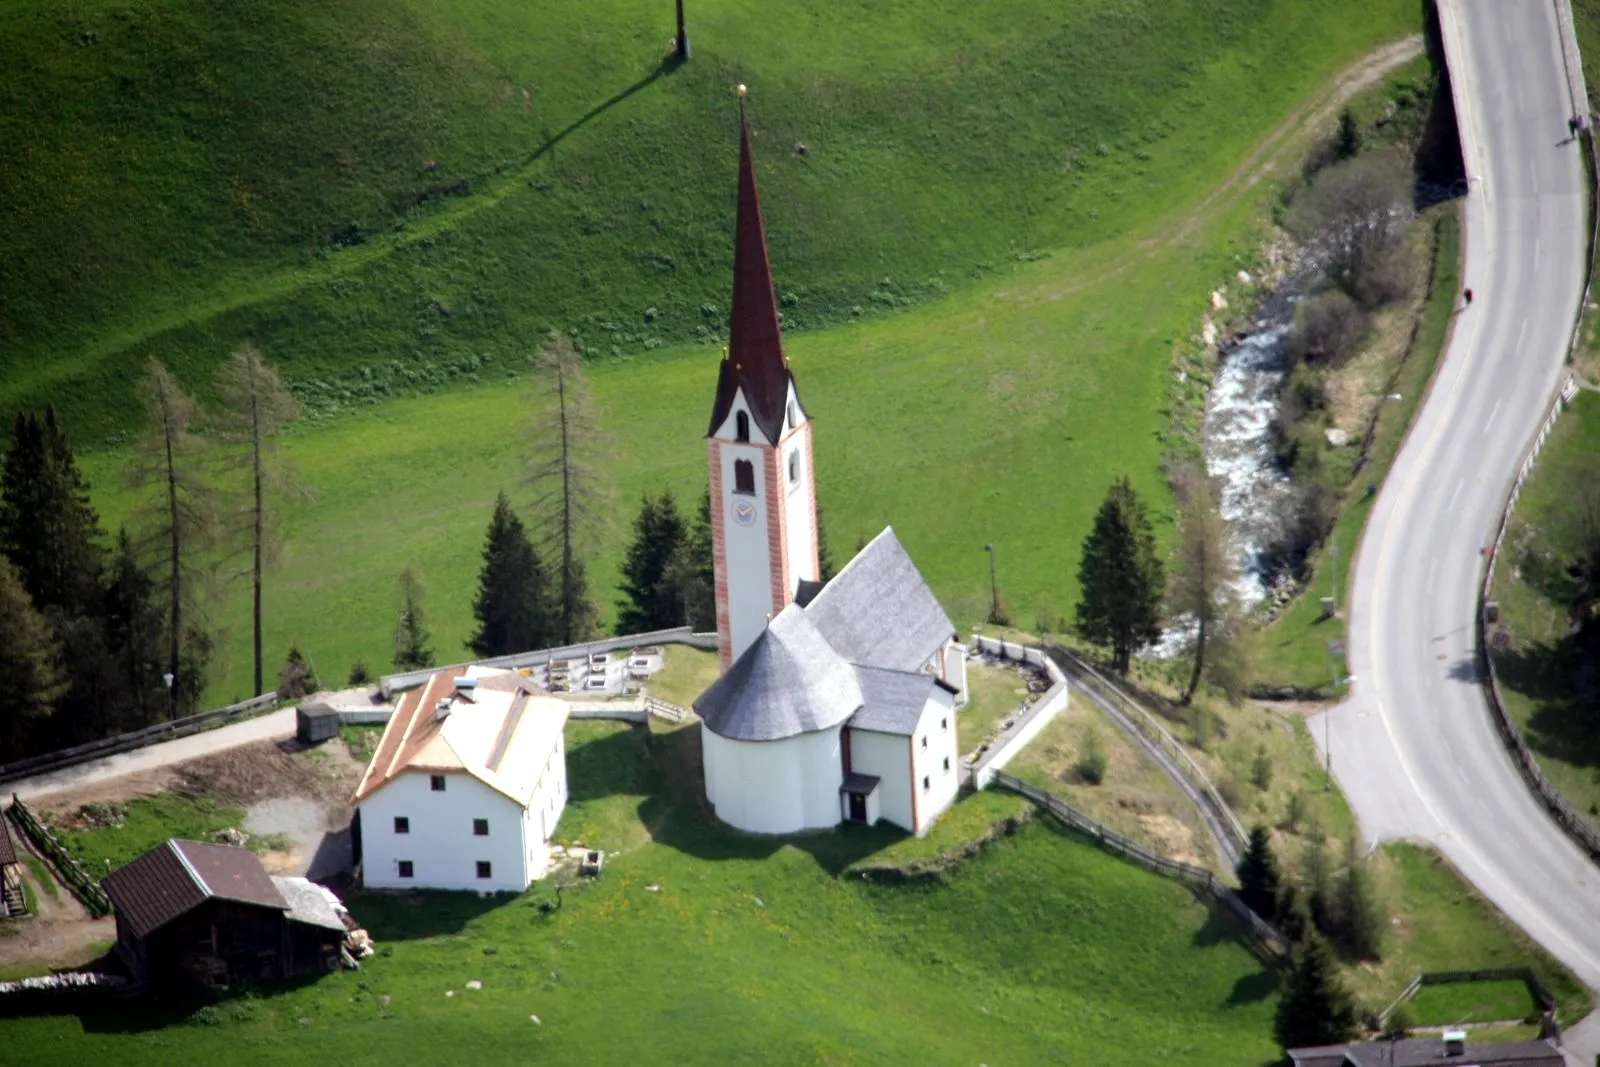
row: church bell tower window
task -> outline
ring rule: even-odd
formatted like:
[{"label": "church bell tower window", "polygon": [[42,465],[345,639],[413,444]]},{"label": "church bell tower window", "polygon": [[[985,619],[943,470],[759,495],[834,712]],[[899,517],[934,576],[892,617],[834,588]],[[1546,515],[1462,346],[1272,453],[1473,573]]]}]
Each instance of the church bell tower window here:
[{"label": "church bell tower window", "polygon": [[735,425],[736,423],[736,439],[740,442],[749,442],[750,438],[750,428],[749,417],[746,412],[741,411],[736,414]]},{"label": "church bell tower window", "polygon": [[788,461],[788,476],[790,483],[797,483],[800,478],[800,462],[798,449],[790,450]]},{"label": "church bell tower window", "polygon": [[749,495],[755,495],[755,480],[753,463],[748,460],[740,459],[734,461],[735,493]]}]

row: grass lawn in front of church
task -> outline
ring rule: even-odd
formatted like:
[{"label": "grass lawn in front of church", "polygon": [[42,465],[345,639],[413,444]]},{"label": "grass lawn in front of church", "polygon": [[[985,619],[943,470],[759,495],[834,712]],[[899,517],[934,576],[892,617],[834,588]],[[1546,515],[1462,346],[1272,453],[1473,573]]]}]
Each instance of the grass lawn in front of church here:
[{"label": "grass lawn in front of church", "polygon": [[[0,1043],[10,1067],[101,1062],[137,1067],[240,1062],[263,1065],[338,1062],[1008,1063],[1257,1065],[1275,1057],[1270,1020],[1280,980],[1237,943],[1231,922],[1178,885],[1114,859],[1037,819],[930,883],[890,886],[837,874],[910,841],[898,832],[864,828],[778,840],[732,834],[708,822],[696,803],[697,730],[651,732],[614,723],[582,723],[570,735],[571,804],[560,828],[610,852],[603,878],[573,886],[548,916],[537,906],[554,898],[546,884],[516,898],[444,893],[357,893],[347,901],[381,947],[359,972],[334,974],[298,987],[263,990],[200,1008],[159,1005],[0,1021]],[[990,795],[970,799],[983,816],[1016,810],[1015,799]]]}]

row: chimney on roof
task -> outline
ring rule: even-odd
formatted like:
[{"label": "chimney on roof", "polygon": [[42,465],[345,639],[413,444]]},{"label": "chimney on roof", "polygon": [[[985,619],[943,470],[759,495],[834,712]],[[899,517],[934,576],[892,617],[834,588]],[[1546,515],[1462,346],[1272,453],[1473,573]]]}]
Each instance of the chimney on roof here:
[{"label": "chimney on roof", "polygon": [[1456,1057],[1463,1056],[1467,1033],[1463,1030],[1446,1030],[1443,1035],[1445,1057]]},{"label": "chimney on roof", "polygon": [[439,701],[436,710],[436,719],[441,722],[448,717],[451,711],[452,701],[448,698]]}]

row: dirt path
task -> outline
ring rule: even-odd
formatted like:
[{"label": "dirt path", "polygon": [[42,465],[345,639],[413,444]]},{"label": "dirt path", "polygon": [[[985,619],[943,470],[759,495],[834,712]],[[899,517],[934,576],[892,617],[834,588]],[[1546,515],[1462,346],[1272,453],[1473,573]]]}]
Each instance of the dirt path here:
[{"label": "dirt path", "polygon": [[[20,869],[35,902],[36,914],[26,918],[8,921],[4,927],[7,933],[0,937],[0,970],[24,969],[40,973],[80,966],[100,956],[117,937],[113,918],[93,919],[67,889],[50,879],[47,885],[34,875],[33,865],[25,862]],[[47,870],[24,836],[14,832],[12,837],[28,858]]]}]

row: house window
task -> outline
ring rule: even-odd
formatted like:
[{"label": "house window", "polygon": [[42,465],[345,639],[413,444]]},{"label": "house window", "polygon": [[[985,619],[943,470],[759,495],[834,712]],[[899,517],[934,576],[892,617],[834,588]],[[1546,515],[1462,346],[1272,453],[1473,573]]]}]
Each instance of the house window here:
[{"label": "house window", "polygon": [[798,483],[800,476],[800,465],[798,449],[794,449],[789,453],[788,466],[788,478],[791,483]]},{"label": "house window", "polygon": [[476,861],[476,876],[480,879],[487,879],[492,877],[492,870],[490,861]]},{"label": "house window", "polygon": [[950,759],[947,755],[943,760],[943,768],[947,773],[950,769]]},{"label": "house window", "polygon": [[401,860],[397,862],[398,872],[398,877],[404,879],[411,879],[413,876],[413,861],[407,860]]},{"label": "house window", "polygon": [[746,412],[741,411],[736,414],[736,439],[741,442],[748,442],[750,439],[750,432],[749,417]]},{"label": "house window", "polygon": [[395,817],[393,821],[394,823],[394,833],[399,834],[409,834],[409,817]]},{"label": "house window", "polygon": [[476,836],[488,836],[489,832],[489,824],[487,819],[473,819],[473,834]]},{"label": "house window", "polygon": [[930,776],[924,776],[922,783],[925,792],[931,788]]},{"label": "house window", "polygon": [[948,727],[948,718],[941,718],[941,731],[947,731]]},{"label": "house window", "polygon": [[445,791],[446,787],[446,778],[442,775],[432,775],[430,778],[430,787],[432,791]]},{"label": "house window", "polygon": [[755,483],[753,463],[748,460],[741,459],[734,462],[735,487],[735,494],[755,495]]},{"label": "house window", "polygon": [[926,751],[928,746],[927,741],[926,735],[923,735],[920,740],[920,746],[922,750]]}]

